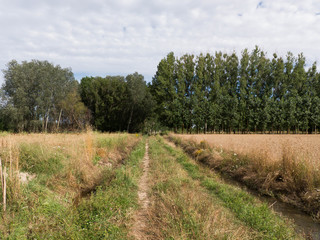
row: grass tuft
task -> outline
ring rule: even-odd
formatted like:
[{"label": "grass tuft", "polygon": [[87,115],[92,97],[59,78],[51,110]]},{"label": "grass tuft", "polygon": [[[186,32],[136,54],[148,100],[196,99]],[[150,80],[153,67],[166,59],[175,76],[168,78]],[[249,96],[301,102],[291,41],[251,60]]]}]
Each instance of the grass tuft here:
[{"label": "grass tuft", "polygon": [[19,150],[19,154],[20,158],[19,159],[21,170],[31,173],[38,174],[42,174],[51,175],[56,173],[62,170],[63,166],[63,162],[65,159],[61,152],[47,149],[46,147],[39,144],[21,144]]}]

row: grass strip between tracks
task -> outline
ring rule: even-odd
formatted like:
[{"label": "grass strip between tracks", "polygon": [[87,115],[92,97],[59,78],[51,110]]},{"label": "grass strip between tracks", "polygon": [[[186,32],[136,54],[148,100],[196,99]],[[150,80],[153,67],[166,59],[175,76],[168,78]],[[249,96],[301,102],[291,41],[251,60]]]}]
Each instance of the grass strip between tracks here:
[{"label": "grass strip between tracks", "polygon": [[220,199],[211,197],[207,191],[199,185],[199,181],[192,179],[179,163],[173,155],[168,152],[160,138],[153,137],[149,139],[150,175],[150,196],[151,204],[148,210],[148,226],[146,239],[229,239],[242,239],[246,240],[253,239],[259,239],[260,234],[235,217],[233,213],[227,208],[223,206]]}]

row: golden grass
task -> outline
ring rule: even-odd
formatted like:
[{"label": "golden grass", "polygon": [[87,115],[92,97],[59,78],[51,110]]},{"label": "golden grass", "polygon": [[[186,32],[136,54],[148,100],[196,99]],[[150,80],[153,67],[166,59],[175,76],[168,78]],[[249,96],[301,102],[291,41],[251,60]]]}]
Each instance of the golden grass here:
[{"label": "golden grass", "polygon": [[302,160],[307,162],[319,170],[320,164],[320,135],[275,135],[257,134],[253,135],[223,134],[215,134],[211,135],[207,134],[208,135],[175,135],[185,139],[192,139],[198,142],[204,140],[212,146],[221,151],[226,150],[232,151],[237,154],[248,155],[263,155],[270,161],[280,161],[285,152],[289,150],[295,156],[297,160]]},{"label": "golden grass", "polygon": [[173,135],[185,141],[185,150],[191,149],[189,152],[210,147],[214,149],[209,156],[207,149],[204,153],[192,152],[191,154],[199,158],[206,164],[232,176],[236,179],[264,193],[279,195],[282,199],[299,207],[320,219],[320,206],[318,200],[320,196],[320,135],[241,135],[209,134],[207,135]]},{"label": "golden grass", "polygon": [[259,159],[267,165],[278,163],[284,160],[285,157],[289,157],[297,163],[301,163],[306,167],[306,171],[319,176],[320,178],[320,135],[267,135],[263,134],[259,135],[244,135],[230,134],[232,135],[224,134],[218,135],[175,135],[184,139],[194,140],[199,143],[202,141],[206,141],[210,146],[215,148],[218,152],[231,151],[236,155],[248,156],[250,158]]}]

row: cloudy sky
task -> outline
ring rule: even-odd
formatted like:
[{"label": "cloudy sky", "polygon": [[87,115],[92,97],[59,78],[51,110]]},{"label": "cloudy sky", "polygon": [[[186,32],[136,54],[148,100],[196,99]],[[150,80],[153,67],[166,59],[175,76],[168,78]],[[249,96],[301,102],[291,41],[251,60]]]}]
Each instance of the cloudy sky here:
[{"label": "cloudy sky", "polygon": [[[158,62],[172,50],[177,56],[187,53],[199,54],[209,52],[222,51],[230,53],[234,50],[238,53],[245,48],[251,49],[256,45],[267,51],[269,57],[275,52],[284,56],[288,50],[296,55],[302,51],[305,55],[309,64],[320,59],[320,1],[306,0],[204,0],[196,1],[182,0],[81,0],[0,0],[0,69],[5,69],[8,62],[13,59],[19,61],[35,59],[46,60],[64,67],[71,67],[77,79],[86,76],[125,75],[137,71],[144,75],[146,80],[150,81],[156,70]],[[1,73],[0,84],[4,81]]]}]

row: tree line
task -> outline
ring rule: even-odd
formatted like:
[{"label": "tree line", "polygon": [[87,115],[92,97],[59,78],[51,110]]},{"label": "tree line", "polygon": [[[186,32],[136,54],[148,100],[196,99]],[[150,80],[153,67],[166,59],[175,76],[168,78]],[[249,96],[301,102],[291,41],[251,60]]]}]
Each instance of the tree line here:
[{"label": "tree line", "polygon": [[1,89],[0,118],[0,130],[19,132],[26,131],[30,132],[53,131],[68,128],[73,129],[82,128],[84,123],[88,118],[88,111],[78,95],[78,83],[74,78],[73,74],[70,69],[64,69],[57,65],[56,66],[46,61],[31,60],[30,62],[24,61],[20,64],[14,60],[7,64],[7,68],[3,72],[5,81]]},{"label": "tree line", "polygon": [[229,54],[217,52],[213,55],[209,54],[196,56],[190,54],[186,54],[177,59],[171,51],[166,58],[162,59],[157,67],[157,71],[150,85],[150,90],[157,103],[155,110],[161,122],[175,131],[186,132],[221,132],[232,133],[267,132],[280,133],[317,132],[320,125],[320,76],[316,68],[316,62],[306,70],[306,60],[302,53],[295,57],[290,51],[284,59],[275,53],[270,60],[258,46],[253,51],[243,50],[239,58],[235,52]]},{"label": "tree line", "polygon": [[96,130],[113,132],[118,131],[134,132],[169,129],[182,133],[201,132],[247,133],[251,132],[294,133],[306,133],[317,132],[320,126],[320,75],[317,71],[316,63],[307,68],[305,58],[302,53],[296,56],[289,52],[284,58],[274,53],[270,59],[258,46],[251,51],[244,49],[239,57],[235,52],[229,54],[220,52],[197,55],[187,54],[176,58],[173,51],[160,61],[152,81],[147,84],[142,75],[137,72],[126,76],[84,77],[80,82],[76,81],[71,70],[45,61],[32,60],[19,63],[14,60],[8,63],[4,72],[4,83],[0,91],[0,130],[19,132],[48,132],[81,130],[90,125]]},{"label": "tree line", "polygon": [[91,123],[96,130],[113,132],[117,131],[136,132],[141,131],[144,127],[144,122],[151,114],[153,107],[153,100],[143,76],[135,72],[134,74],[130,74],[125,77],[121,76],[106,76],[105,78],[99,77],[88,77],[82,78],[80,85],[80,94],[84,104],[89,108],[93,118]]},{"label": "tree line", "polygon": [[76,81],[71,69],[61,67],[45,61],[32,60],[31,62],[23,61],[21,64],[14,60],[7,64],[7,68],[3,70],[5,82],[0,90],[0,130],[4,131],[21,132],[50,132],[82,130],[89,126],[93,126],[96,130],[113,132],[118,131],[137,132],[142,130],[145,119],[150,115],[153,104],[153,100],[142,75],[137,73],[131,74],[127,76],[85,77],[80,82]]}]

